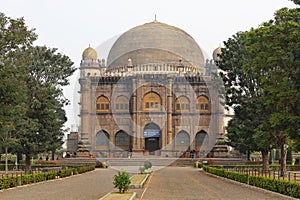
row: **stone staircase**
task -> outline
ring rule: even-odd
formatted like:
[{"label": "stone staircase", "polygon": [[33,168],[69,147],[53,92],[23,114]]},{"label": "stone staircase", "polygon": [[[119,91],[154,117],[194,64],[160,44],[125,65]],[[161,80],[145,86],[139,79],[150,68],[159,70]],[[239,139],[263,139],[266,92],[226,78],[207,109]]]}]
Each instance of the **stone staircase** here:
[{"label": "stone staircase", "polygon": [[151,162],[154,169],[159,169],[168,166],[175,166],[180,167],[193,166],[195,161],[201,162],[205,160],[209,164],[232,165],[240,165],[245,164],[245,160],[241,158],[195,158],[193,162],[191,158],[177,158],[154,156],[142,156],[144,157],[122,158],[88,158],[84,157],[70,158],[66,158],[59,160],[59,164],[78,165],[94,165],[97,159],[102,162],[109,162],[110,167],[117,169],[117,170],[124,169],[131,172],[133,168],[136,173],[140,167],[144,166],[144,162],[148,160]]},{"label": "stone staircase", "polygon": [[104,161],[108,161],[110,164],[110,166],[143,166],[145,161],[149,160],[152,164],[152,166],[166,166],[171,165],[175,160],[176,162],[176,158],[170,158],[152,157],[139,157],[137,158],[97,158],[97,160]]}]

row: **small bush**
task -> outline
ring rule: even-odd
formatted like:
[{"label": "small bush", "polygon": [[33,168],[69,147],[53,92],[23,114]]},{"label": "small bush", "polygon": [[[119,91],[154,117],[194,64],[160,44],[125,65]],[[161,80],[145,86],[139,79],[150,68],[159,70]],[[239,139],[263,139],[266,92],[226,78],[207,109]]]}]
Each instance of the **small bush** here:
[{"label": "small bush", "polygon": [[203,166],[202,162],[195,162],[194,165],[195,168],[202,168]]},{"label": "small bush", "polygon": [[79,174],[87,172],[92,171],[95,169],[95,166],[91,166],[93,165],[89,166],[86,166],[78,168],[77,169],[77,170]]},{"label": "small bush", "polygon": [[70,169],[59,170],[58,175],[61,179],[62,178],[70,176],[73,174],[73,169],[72,168]]},{"label": "small bush", "polygon": [[96,166],[94,167],[99,168],[104,168],[105,167],[101,161],[96,161]]},{"label": "small bush", "polygon": [[[8,164],[8,170],[11,171],[14,169],[15,165],[16,164]],[[0,164],[0,171],[5,171],[5,164]]]},{"label": "small bush", "polygon": [[130,186],[131,181],[129,177],[129,174],[126,172],[118,172],[118,175],[115,175],[113,185],[114,183],[115,188],[118,188],[120,193],[123,193],[129,189],[129,184]]},{"label": "small bush", "polygon": [[145,167],[140,167],[139,170],[140,174],[144,174],[145,172]]},{"label": "small bush", "polygon": [[146,170],[151,168],[152,167],[152,163],[148,160],[144,162],[144,167]]}]

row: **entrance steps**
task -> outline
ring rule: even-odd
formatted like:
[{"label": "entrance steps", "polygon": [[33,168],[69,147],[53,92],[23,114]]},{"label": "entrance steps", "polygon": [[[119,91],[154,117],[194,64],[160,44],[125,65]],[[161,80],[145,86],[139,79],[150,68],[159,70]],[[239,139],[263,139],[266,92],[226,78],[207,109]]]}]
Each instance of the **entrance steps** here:
[{"label": "entrance steps", "polygon": [[194,159],[194,161],[190,158],[170,158],[151,156],[143,156],[145,157],[127,158],[96,158],[102,161],[109,161],[111,167],[112,166],[140,166],[140,167],[144,165],[144,162],[148,160],[152,163],[152,166],[162,167],[167,166],[183,166],[181,167],[189,166],[193,166],[195,161],[201,162],[204,160],[208,161],[209,164],[231,165],[241,165],[245,164],[245,160],[241,158],[198,158]]},{"label": "entrance steps", "polygon": [[150,161],[153,167],[160,168],[168,166],[179,166],[183,167],[188,166],[193,166],[195,161],[201,162],[205,160],[209,164],[232,165],[241,165],[245,164],[245,160],[241,158],[195,158],[193,162],[191,158],[178,158],[154,156],[142,156],[144,157],[122,158],[90,158],[84,157],[70,158],[66,158],[58,160],[58,163],[64,165],[64,164],[79,165],[94,165],[96,162],[96,160],[103,161],[107,162],[108,161],[111,167],[121,168],[134,167],[137,169],[143,166],[145,161]]},{"label": "entrance steps", "polygon": [[150,157],[143,156],[145,157],[129,158],[97,158],[97,160],[105,161],[109,161],[111,167],[112,166],[140,166],[140,167],[144,166],[144,162],[146,161],[150,161],[152,164],[152,166],[167,166],[171,165],[175,160],[176,162],[176,158],[165,158],[157,157],[157,158],[149,156]]}]

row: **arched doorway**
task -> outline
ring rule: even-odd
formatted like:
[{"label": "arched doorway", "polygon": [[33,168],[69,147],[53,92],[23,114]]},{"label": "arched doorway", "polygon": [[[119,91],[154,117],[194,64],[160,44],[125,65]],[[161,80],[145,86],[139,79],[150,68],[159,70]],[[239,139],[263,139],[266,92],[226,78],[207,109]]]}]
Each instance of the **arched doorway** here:
[{"label": "arched doorway", "polygon": [[189,134],[185,131],[181,131],[176,135],[175,139],[176,149],[177,150],[185,151],[189,149],[190,145],[190,138]]},{"label": "arched doorway", "polygon": [[125,132],[122,130],[118,132],[117,132],[115,136],[115,143],[116,147],[117,147],[124,150],[128,150],[129,148],[129,143],[130,145],[129,140],[130,142],[129,137],[129,135]]},{"label": "arched doorway", "polygon": [[195,137],[195,144],[196,150],[200,151],[199,152],[199,156],[201,157],[205,156],[208,152],[209,141],[208,134],[203,130],[202,130],[198,132]]},{"label": "arched doorway", "polygon": [[149,152],[149,155],[154,155],[156,150],[159,150],[160,148],[159,144],[160,142],[161,131],[159,126],[154,123],[151,123],[145,126],[143,134],[145,139],[145,150]]},{"label": "arched doorway", "polygon": [[99,131],[96,135],[96,149],[101,150],[108,150],[109,148],[109,135],[106,131],[103,130]]}]

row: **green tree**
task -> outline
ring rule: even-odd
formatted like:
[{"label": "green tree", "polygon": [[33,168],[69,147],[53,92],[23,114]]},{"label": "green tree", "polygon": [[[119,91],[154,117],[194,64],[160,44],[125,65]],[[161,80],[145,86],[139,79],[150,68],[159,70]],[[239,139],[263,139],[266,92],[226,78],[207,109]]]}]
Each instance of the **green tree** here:
[{"label": "green tree", "polygon": [[25,55],[23,62],[26,68],[26,75],[25,79],[27,95],[26,113],[24,121],[20,124],[19,129],[22,130],[20,134],[18,134],[20,143],[22,150],[26,157],[26,170],[30,170],[30,159],[33,154],[44,152],[46,150],[51,150],[54,156],[55,148],[59,147],[62,143],[61,140],[64,134],[63,125],[66,120],[65,113],[63,109],[64,104],[68,103],[68,100],[64,98],[62,91],[62,87],[69,84],[68,78],[76,70],[73,66],[72,68],[73,62],[66,56],[56,52],[58,49],[36,46],[38,47],[32,47],[21,54]]},{"label": "green tree", "polygon": [[[260,142],[259,146],[267,149],[275,145],[274,138],[281,151],[281,169],[283,173],[285,169],[285,163],[286,145],[288,141],[299,138],[299,115],[300,71],[299,64],[300,52],[300,18],[299,9],[291,9],[283,8],[275,13],[275,19],[263,24],[258,28],[242,33],[238,33],[226,42],[218,65],[223,71],[221,75],[224,81],[226,92],[226,101],[227,105],[235,107],[240,106],[245,107],[248,103],[254,107],[247,111],[256,115],[259,120],[258,124],[252,121],[252,128],[254,124],[254,133],[251,138],[256,142]],[[258,107],[253,105],[262,105]]]},{"label": "green tree", "polygon": [[47,147],[47,151],[50,151],[51,153],[51,159],[54,160],[54,157],[56,150],[60,149],[63,143],[63,139],[64,133],[68,130],[65,130],[62,128],[67,119],[65,115],[65,111],[63,110],[61,105],[59,105],[56,109],[51,111],[51,113],[47,115],[48,117],[46,118],[47,120],[48,121],[44,123],[48,126],[44,131],[49,132],[44,135],[48,138],[46,146]]},{"label": "green tree", "polygon": [[[36,37],[33,31],[27,28],[23,18],[18,19],[14,19],[7,17],[2,13],[0,13],[0,87],[0,144],[5,150],[6,156],[9,149],[16,141],[12,132],[15,128],[17,123],[24,117],[25,111],[25,103],[27,99],[24,81],[23,80],[24,71],[19,66],[18,54],[31,46]],[[7,163],[7,155],[6,157],[6,165]]]},{"label": "green tree", "polygon": [[[245,44],[248,38],[248,32],[239,32],[231,38],[224,42],[225,46],[222,50],[221,58],[217,63],[221,70],[220,75],[223,80],[225,91],[225,104],[228,106],[233,107],[235,115],[228,127],[228,137],[231,145],[242,152],[248,154],[252,151],[261,151],[263,156],[263,167],[266,171],[268,168],[268,153],[270,149],[270,133],[265,131],[261,126],[261,123],[267,124],[266,119],[267,114],[264,107],[260,106],[263,102],[263,91],[258,87],[261,85],[259,77],[260,75],[255,70],[251,64],[252,57],[249,55],[249,51],[255,51],[255,49],[249,49]],[[267,134],[262,134],[263,131]]]},{"label": "green tree", "polygon": [[300,5],[300,0],[291,0],[289,1],[293,1],[295,4]]},{"label": "green tree", "polygon": [[[23,18],[19,19],[11,19],[0,12],[0,100],[0,140],[4,146],[9,146],[12,140],[18,144],[15,149],[20,153],[26,154],[26,171],[30,170],[30,158],[34,154],[49,150],[53,152],[62,144],[62,138],[64,134],[63,125],[66,120],[65,112],[62,107],[69,102],[63,95],[62,91],[62,87],[69,84],[68,78],[75,70],[73,63],[67,56],[57,52],[57,49],[53,49],[45,47],[31,45],[38,38],[33,30],[27,28]],[[14,135],[9,134],[13,130]]]},{"label": "green tree", "polygon": [[299,138],[299,127],[300,117],[299,106],[300,100],[299,96],[300,88],[299,82],[300,48],[300,14],[299,9],[291,9],[283,8],[275,13],[275,20],[271,20],[257,29],[251,31],[245,45],[252,49],[256,49],[259,53],[255,54],[251,52],[250,54],[253,58],[252,63],[254,68],[264,76],[259,76],[260,82],[261,83],[260,88],[264,91],[263,104],[266,109],[269,113],[268,121],[272,130],[274,131],[278,146],[281,150],[281,158],[280,160],[282,173],[284,173],[286,166],[286,155],[287,145],[290,140]]}]

